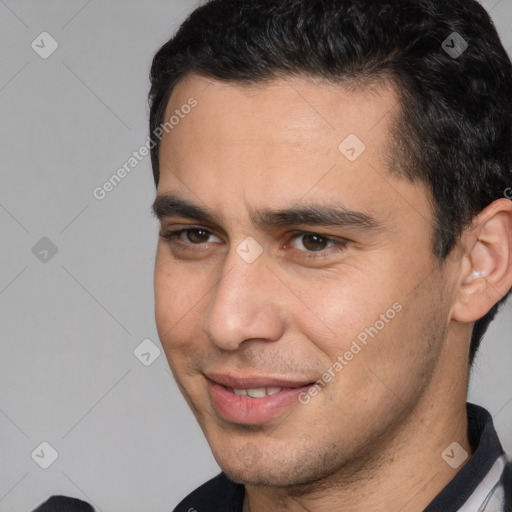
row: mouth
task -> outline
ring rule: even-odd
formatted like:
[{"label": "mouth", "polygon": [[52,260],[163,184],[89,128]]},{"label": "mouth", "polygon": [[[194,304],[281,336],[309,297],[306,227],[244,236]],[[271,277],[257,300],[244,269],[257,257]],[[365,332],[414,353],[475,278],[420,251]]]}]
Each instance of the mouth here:
[{"label": "mouth", "polygon": [[302,393],[306,393],[315,381],[300,381],[292,379],[286,380],[262,376],[239,377],[223,374],[207,374],[206,378],[210,400],[213,408],[219,417],[232,423],[245,424],[262,424],[270,421],[279,416],[299,402],[299,397]]},{"label": "mouth", "polygon": [[284,388],[280,387],[262,387],[246,389],[235,389],[228,387],[227,389],[231,391],[234,394],[238,396],[248,396],[252,398],[261,398],[265,396],[270,396],[278,393]]}]

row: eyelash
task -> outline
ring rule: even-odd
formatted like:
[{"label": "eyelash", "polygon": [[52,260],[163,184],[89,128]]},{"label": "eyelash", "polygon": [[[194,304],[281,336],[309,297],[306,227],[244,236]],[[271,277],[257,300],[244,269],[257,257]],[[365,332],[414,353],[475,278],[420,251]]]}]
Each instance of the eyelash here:
[{"label": "eyelash", "polygon": [[[318,233],[307,231],[297,231],[292,233],[290,240],[291,241],[306,235],[315,235],[323,239],[328,243],[333,243],[330,247],[317,251],[305,251],[297,249],[293,249],[302,253],[302,257],[313,259],[318,258],[325,258],[327,249],[333,249],[337,252],[345,249],[349,242],[348,240],[333,238]],[[190,227],[164,233],[160,233],[161,238],[172,244],[179,250],[186,249],[186,246],[200,246],[200,243],[184,242],[176,242],[175,240],[182,234],[191,231],[204,231],[210,235],[214,234],[204,228],[196,227]]]}]

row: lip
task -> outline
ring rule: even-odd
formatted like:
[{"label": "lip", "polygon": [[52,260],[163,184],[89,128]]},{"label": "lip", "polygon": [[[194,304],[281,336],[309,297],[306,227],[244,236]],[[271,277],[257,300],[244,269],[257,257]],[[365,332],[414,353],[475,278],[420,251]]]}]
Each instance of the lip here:
[{"label": "lip", "polygon": [[310,384],[315,381],[307,380],[297,380],[276,378],[271,376],[242,376],[238,377],[230,374],[212,373],[205,373],[205,375],[208,379],[224,386],[233,388],[234,389],[246,389],[264,387],[299,388]]},{"label": "lip", "polygon": [[[276,418],[290,408],[299,403],[299,396],[310,388],[315,383],[310,381],[295,381],[276,378],[259,376],[237,377],[225,374],[208,374],[206,378],[210,400],[215,411],[222,418],[230,422],[241,424],[263,424]],[[258,398],[236,395],[227,388],[240,389],[260,388],[261,387],[282,387],[281,391],[275,394]]]}]

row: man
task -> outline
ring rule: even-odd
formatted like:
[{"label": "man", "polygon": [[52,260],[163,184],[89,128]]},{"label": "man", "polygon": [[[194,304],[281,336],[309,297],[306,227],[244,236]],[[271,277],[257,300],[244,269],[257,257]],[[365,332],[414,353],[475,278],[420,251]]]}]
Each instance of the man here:
[{"label": "man", "polygon": [[466,403],[469,368],[486,327],[512,286],[512,203],[505,195],[512,165],[512,67],[487,14],[476,2],[333,0],[211,0],[193,12],[170,41],[155,56],[151,72],[151,131],[164,136],[151,153],[157,194],[153,209],[162,224],[155,269],[156,323],[174,377],[205,435],[223,473],[193,492],[178,505],[175,511],[406,511],[505,510],[502,474],[506,461],[486,410]]},{"label": "man", "polygon": [[466,402],[469,370],[484,332],[512,287],[512,203],[505,191],[511,186],[512,150],[512,65],[485,10],[472,0],[384,0],[210,0],[194,11],[154,58],[151,74],[151,131],[157,142],[151,154],[157,193],[153,208],[162,226],[155,267],[156,321],[160,339],[177,383],[201,427],[223,472],[184,498],[175,512],[359,511],[510,511],[510,469],[487,410]]}]

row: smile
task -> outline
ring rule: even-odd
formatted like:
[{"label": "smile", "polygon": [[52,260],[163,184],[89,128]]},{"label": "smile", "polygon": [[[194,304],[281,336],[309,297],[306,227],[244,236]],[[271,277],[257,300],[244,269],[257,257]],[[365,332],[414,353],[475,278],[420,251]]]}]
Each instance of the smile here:
[{"label": "smile", "polygon": [[277,379],[269,377],[245,377],[237,378],[226,375],[208,375],[206,379],[208,393],[212,407],[216,413],[222,420],[239,424],[264,424],[282,415],[286,411],[289,415],[289,410],[299,403],[299,395],[307,391],[314,383]]},{"label": "smile", "polygon": [[234,394],[240,396],[248,396],[252,398],[261,398],[265,396],[273,395],[278,393],[284,388],[278,387],[258,387],[260,388],[243,389],[239,389],[227,388]]}]

